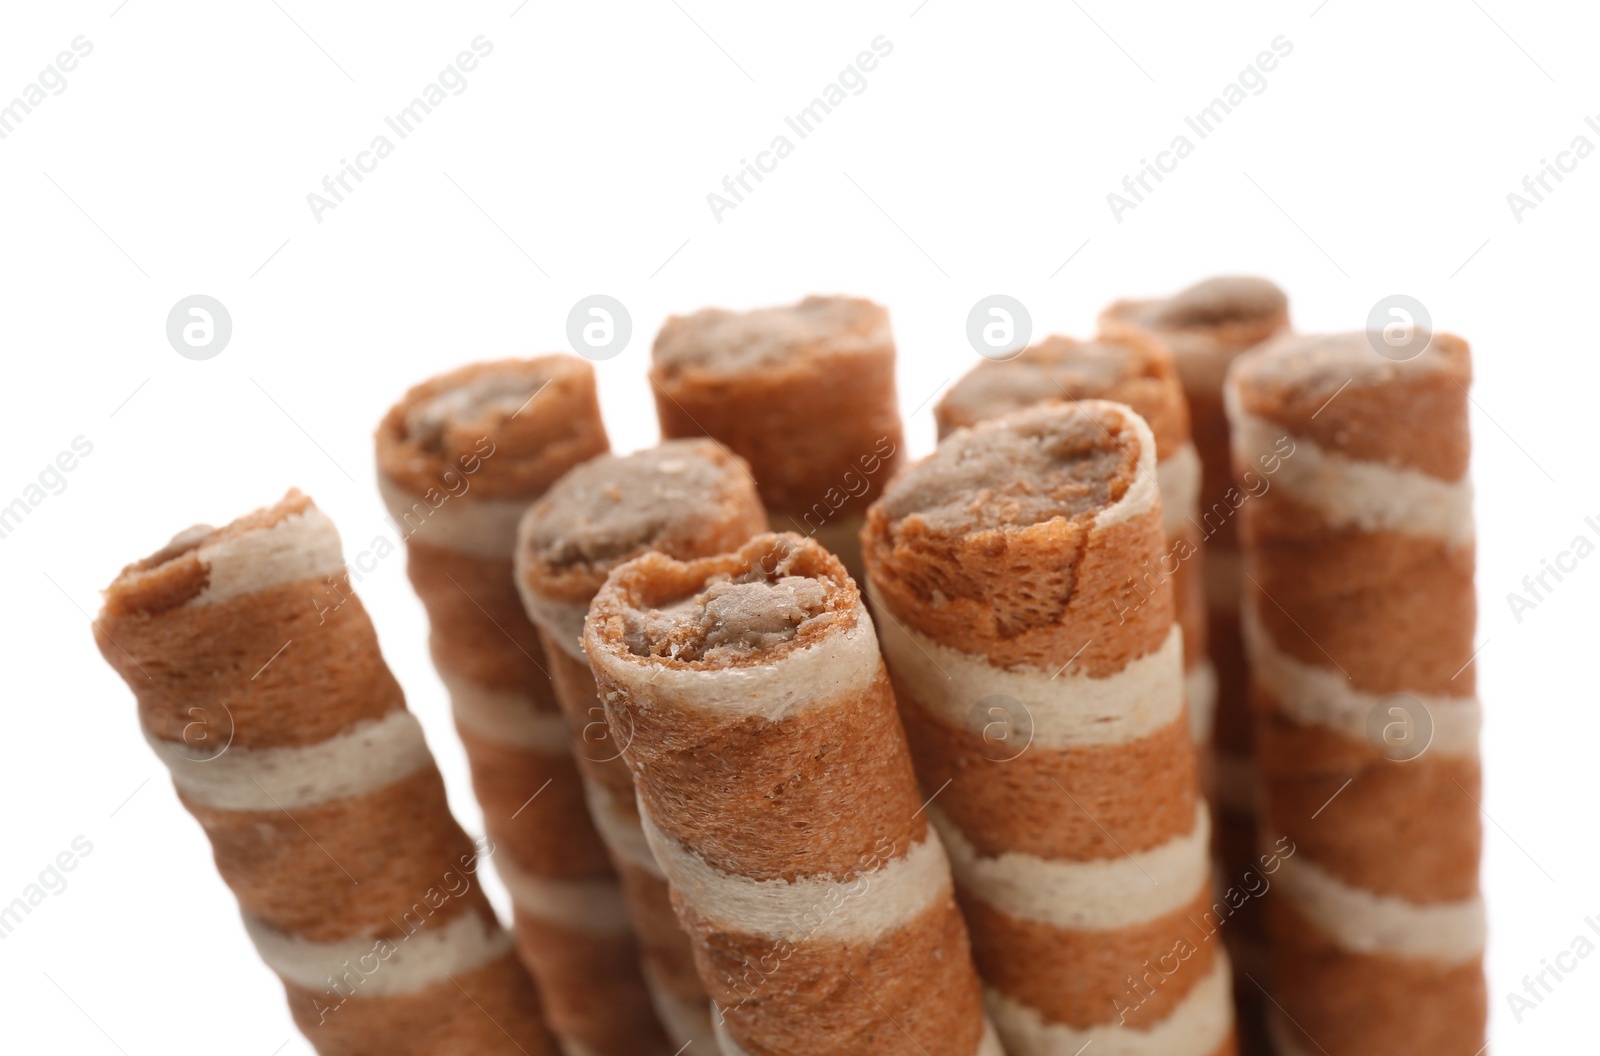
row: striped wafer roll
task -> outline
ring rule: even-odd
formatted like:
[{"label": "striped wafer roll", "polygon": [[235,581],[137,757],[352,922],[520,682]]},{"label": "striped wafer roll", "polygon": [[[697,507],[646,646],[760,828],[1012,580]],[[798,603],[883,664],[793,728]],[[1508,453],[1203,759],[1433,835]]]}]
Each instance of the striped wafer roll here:
[{"label": "striped wafer roll", "polygon": [[810,296],[795,305],[737,313],[713,308],[666,320],[654,343],[651,375],[663,437],[676,438],[709,435],[749,462],[775,531],[793,531],[818,539],[859,579],[859,529],[866,505],[898,467],[903,440],[894,379],[895,351],[887,309],[864,299]]},{"label": "striped wafer roll", "polygon": [[611,730],[629,738],[625,754],[636,781],[640,819],[694,948],[700,975],[719,1009],[718,1028],[725,1056],[808,1056],[823,1052],[864,1056],[996,1056],[941,840],[928,825],[870,618],[842,564],[815,542],[790,533],[758,536],[735,553],[685,563],[648,554],[618,568],[592,604],[584,639]]},{"label": "striped wafer roll", "polygon": [[528,613],[541,630],[558,697],[569,722],[595,822],[610,851],[643,952],[645,970],[659,1016],[676,1045],[699,1043],[695,1051],[714,1052],[709,998],[695,967],[688,937],[677,922],[669,900],[667,882],[648,847],[638,816],[633,778],[616,739],[610,737],[581,639],[589,604],[614,568],[651,550],[684,560],[732,551],[766,528],[766,518],[747,466],[714,440],[666,441],[658,447],[626,456],[600,455],[568,473],[528,511],[520,525],[516,562],[518,583]]},{"label": "striped wafer roll", "polygon": [[1227,392],[1234,458],[1242,468],[1283,453],[1271,490],[1243,507],[1247,581],[1243,608],[1265,792],[1264,834],[1294,843],[1268,906],[1275,998],[1293,1021],[1276,1023],[1282,1053],[1321,1052],[1329,1056],[1477,1052],[1484,1042],[1486,998],[1482,961],[1486,925],[1479,889],[1480,712],[1473,665],[1475,536],[1469,478],[1469,347],[1450,334],[1416,335],[1421,354],[1400,362],[1374,351],[1381,335],[1350,334],[1283,338],[1241,358],[1230,373]]},{"label": "striped wafer roll", "polygon": [[307,497],[293,490],[282,501],[219,530],[201,526],[182,533],[160,552],[127,567],[109,588],[94,630],[101,652],[134,691],[145,738],[170,770],[180,799],[210,837],[218,869],[240,903],[247,931],[267,965],[281,977],[297,1025],[323,1056],[371,1054],[553,1056],[558,1050],[541,1021],[537,993],[475,879],[489,846],[475,846],[450,815],[442,781],[420,730],[380,653],[369,618],[350,587],[335,526]]},{"label": "striped wafer roll", "polygon": [[958,429],[1040,403],[1100,399],[1126,404],[1146,420],[1156,440],[1156,481],[1161,495],[1166,547],[1136,573],[1140,593],[1147,597],[1158,580],[1171,579],[1177,621],[1183,632],[1185,690],[1193,737],[1203,760],[1208,759],[1217,680],[1206,650],[1206,623],[1201,534],[1197,518],[1202,465],[1191,440],[1188,408],[1171,356],[1161,344],[1135,332],[1115,337],[1083,342],[1053,335],[1006,361],[984,361],[962,378],[941,399],[934,409],[941,439]]},{"label": "striped wafer roll", "polygon": [[991,1014],[1011,1056],[1074,1056],[1086,1048],[1134,1056],[1210,1056],[1235,1052],[1227,957],[1215,935],[1208,851],[1209,826],[1184,702],[1181,629],[1174,623],[1171,580],[1161,579],[1145,597],[1139,576],[1165,547],[1154,438],[1146,423],[1123,404],[1087,400],[1031,407],[951,434],[929,458],[901,473],[869,511],[862,543],[888,661],[923,787],[937,794],[928,813],[948,848]]},{"label": "striped wafer roll", "polygon": [[[1261,876],[1256,817],[1257,772],[1254,760],[1253,724],[1248,697],[1249,678],[1239,619],[1241,572],[1235,511],[1270,482],[1257,464],[1248,478],[1235,485],[1222,385],[1227,368],[1238,355],[1289,329],[1287,297],[1273,282],[1253,277],[1216,277],[1163,299],[1119,301],[1101,315],[1101,332],[1112,337],[1138,331],[1155,338],[1171,349],[1188,403],[1195,446],[1203,468],[1195,523],[1205,542],[1204,594],[1207,613],[1207,648],[1217,677],[1217,701],[1209,792],[1216,820],[1219,869],[1227,885]],[[1265,983],[1266,939],[1260,899],[1250,899],[1229,918],[1224,934],[1236,968],[1235,990],[1243,1051],[1265,1054],[1264,1019],[1267,1003],[1264,993],[1244,973]]]},{"label": "striped wafer roll", "polygon": [[516,946],[538,982],[551,1026],[573,1051],[596,1056],[623,1056],[672,1051],[651,1007],[639,962],[639,951],[608,854],[589,816],[567,726],[550,679],[551,663],[518,597],[513,566],[517,523],[530,504],[568,469],[608,449],[590,364],[574,356],[555,355],[472,365],[414,387],[385,417],[376,436],[380,487],[392,517],[407,539],[409,576],[430,617],[432,657],[447,688],[489,834],[497,846],[496,865],[513,898]]}]

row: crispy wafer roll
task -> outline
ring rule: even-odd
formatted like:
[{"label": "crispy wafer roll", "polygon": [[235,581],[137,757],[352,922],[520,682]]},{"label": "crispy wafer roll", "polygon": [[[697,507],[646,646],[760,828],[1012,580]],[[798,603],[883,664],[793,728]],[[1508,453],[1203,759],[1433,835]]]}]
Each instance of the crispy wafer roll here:
[{"label": "crispy wafer roll", "polygon": [[517,593],[513,568],[517,524],[527,507],[568,469],[608,449],[590,364],[569,355],[475,364],[414,387],[387,415],[376,434],[380,486],[392,517],[407,539],[409,577],[430,615],[432,659],[447,688],[489,833],[500,849],[495,863],[512,894],[517,947],[538,981],[552,1028],[577,1051],[596,1056],[625,1056],[672,1051],[653,1014],[639,963],[639,952],[607,852],[590,819],[567,727],[552,686],[549,659]]},{"label": "crispy wafer roll", "polygon": [[571,727],[593,817],[609,848],[643,952],[646,975],[659,1016],[676,1046],[697,1042],[696,1051],[714,1052],[709,997],[696,972],[689,940],[673,914],[666,881],[649,848],[639,821],[632,775],[616,740],[610,737],[581,639],[589,604],[614,568],[651,550],[685,561],[733,550],[766,528],[766,516],[745,463],[713,440],[673,440],[628,456],[600,455],[566,474],[523,518],[517,543],[517,577],[527,612],[541,631],[559,699]]},{"label": "crispy wafer roll", "polygon": [[1208,824],[1184,702],[1181,629],[1174,623],[1171,580],[1161,579],[1143,596],[1140,570],[1165,548],[1154,437],[1146,423],[1123,404],[1088,400],[1037,406],[952,433],[929,458],[901,473],[869,511],[862,543],[876,609],[883,616],[884,648],[923,787],[938,794],[926,811],[947,845],[991,1013],[1010,1056],[1073,1056],[1086,1048],[1139,1056],[1206,1056],[1234,1052],[1228,961],[1217,939],[1209,883]]},{"label": "crispy wafer roll", "polygon": [[941,439],[960,428],[1043,402],[1103,399],[1128,405],[1148,423],[1156,441],[1156,480],[1161,495],[1166,544],[1159,556],[1137,571],[1139,594],[1147,598],[1158,580],[1171,579],[1176,617],[1183,633],[1185,691],[1193,737],[1203,760],[1208,759],[1217,680],[1206,650],[1206,625],[1201,534],[1197,515],[1202,466],[1191,439],[1188,409],[1170,352],[1149,337],[1133,332],[1084,343],[1055,335],[1005,361],[984,361],[962,378],[941,399],[934,409]]},{"label": "crispy wafer roll", "polygon": [[1280,1017],[1275,1028],[1280,1053],[1336,1056],[1476,1052],[1484,1042],[1486,996],[1482,962],[1486,925],[1479,887],[1480,717],[1473,658],[1475,536],[1469,478],[1469,347],[1450,334],[1420,335],[1426,351],[1402,363],[1380,355],[1364,333],[1283,338],[1237,361],[1227,391],[1234,457],[1241,468],[1283,453],[1271,490],[1242,508],[1247,581],[1243,609],[1266,797],[1264,835],[1288,838],[1297,849],[1279,874],[1268,910],[1273,946],[1273,995],[1298,1027]]},{"label": "crispy wafer roll", "polygon": [[641,823],[672,890],[674,909],[693,942],[700,975],[720,1010],[718,1025],[724,1056],[811,1056],[822,1052],[866,1056],[999,1056],[984,1016],[964,925],[954,900],[945,852],[924,813],[870,618],[843,566],[817,543],[790,533],[759,536],[733,554],[683,563],[652,553],[618,568],[596,598],[586,624],[585,643],[612,731],[628,738],[625,756],[635,775]]},{"label": "crispy wafer roll", "polygon": [[812,536],[840,557],[859,579],[859,530],[863,513],[880,486],[899,468],[902,432],[894,381],[895,352],[887,309],[864,299],[811,296],[797,304],[738,313],[713,308],[667,320],[655,341],[651,374],[663,437],[674,438],[708,435],[728,446],[750,464],[774,529]]},{"label": "crispy wafer roll", "polygon": [[[1193,522],[1204,539],[1206,554],[1203,577],[1207,624],[1206,647],[1216,672],[1217,698],[1209,790],[1217,825],[1218,860],[1224,882],[1231,885],[1262,876],[1255,816],[1258,775],[1253,758],[1253,725],[1248,699],[1248,672],[1239,622],[1241,571],[1235,511],[1271,482],[1256,465],[1250,477],[1235,485],[1223,399],[1223,378],[1236,356],[1289,329],[1287,297],[1268,279],[1217,276],[1164,299],[1118,301],[1102,314],[1100,324],[1105,335],[1118,338],[1132,331],[1152,336],[1171,349],[1188,403],[1195,446],[1203,466],[1198,508]],[[1235,992],[1240,1016],[1241,1047],[1248,1053],[1265,1053],[1264,1018],[1267,1002],[1262,990],[1244,975],[1266,982],[1265,930],[1260,899],[1251,898],[1230,917],[1224,933],[1236,968]]]},{"label": "crispy wafer roll", "polygon": [[444,787],[418,724],[381,656],[370,621],[350,588],[335,527],[307,497],[293,490],[282,501],[219,530],[203,526],[184,531],[158,553],[127,567],[109,588],[94,630],[101,652],[134,691],[145,738],[170,770],[180,799],[210,837],[218,869],[239,900],[247,930],[266,964],[282,978],[295,1022],[322,1056],[372,1054],[554,1056],[558,1049],[541,1021],[537,994],[474,876],[489,847],[474,845],[449,814]]}]

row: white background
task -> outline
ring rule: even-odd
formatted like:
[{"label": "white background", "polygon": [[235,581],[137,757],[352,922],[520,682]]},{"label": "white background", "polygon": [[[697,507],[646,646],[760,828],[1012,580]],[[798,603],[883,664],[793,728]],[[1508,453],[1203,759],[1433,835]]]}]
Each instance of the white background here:
[{"label": "white background", "polygon": [[[538,0],[422,5],[97,0],[95,4],[8,5],[0,32],[0,102],[17,93],[81,33],[94,50],[0,145],[0,347],[6,374],[0,505],[12,501],[80,434],[94,450],[0,547],[8,706],[0,757],[0,903],[11,901],[79,834],[95,849],[0,947],[0,1047],[9,1052],[306,1054],[275,981],[251,950],[202,837],[139,736],[131,695],[95,653],[86,619],[117,570],[193,522],[221,523],[300,485],[333,515],[353,553],[382,531],[370,432],[408,384],[472,359],[563,349],[571,304],[600,291],[631,309],[634,341],[598,371],[614,447],[648,446],[657,436],[644,376],[650,339],[667,312],[785,302],[811,292],[857,292],[890,305],[898,341],[900,395],[914,454],[932,448],[931,395],[976,360],[963,335],[968,308],[996,291],[1026,302],[1038,333],[1087,334],[1097,309],[1116,296],[1164,293],[1213,272],[1261,272],[1286,287],[1299,329],[1358,329],[1379,297],[1403,291],[1473,343],[1481,608],[1493,1035],[1500,1054],[1588,1050],[1600,958],[1588,960],[1517,1024],[1505,999],[1600,914],[1593,789],[1600,725],[1593,708],[1600,559],[1590,559],[1517,623],[1505,597],[1600,515],[1593,470],[1595,241],[1600,159],[1587,159],[1519,223],[1505,196],[1600,120],[1596,12],[1580,4],[1347,0],[1202,4],[880,2],[753,5],[697,0],[578,5]],[[428,731],[464,825],[480,824],[443,693],[424,653],[424,617],[396,554],[360,585],[390,660]],[[1115,221],[1105,198],[1280,34],[1294,51],[1139,207]],[[315,221],[306,198],[481,33],[494,51],[344,202]],[[716,221],[705,199],[880,34],[894,51],[742,204]],[[169,308],[195,292],[217,296],[232,312],[232,342],[212,361],[180,359],[164,335]]]}]

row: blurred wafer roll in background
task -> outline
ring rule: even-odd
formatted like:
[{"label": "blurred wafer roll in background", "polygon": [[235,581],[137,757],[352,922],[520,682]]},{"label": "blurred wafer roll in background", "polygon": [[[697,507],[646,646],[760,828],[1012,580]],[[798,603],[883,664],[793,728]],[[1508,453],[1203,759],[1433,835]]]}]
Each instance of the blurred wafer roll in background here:
[{"label": "blurred wafer roll in background", "polygon": [[108,589],[94,632],[101,652],[134,692],[145,737],[171,773],[179,798],[209,836],[219,872],[238,898],[248,933],[266,964],[282,979],[296,1024],[322,1056],[515,1054],[555,1056],[557,1049],[541,1019],[537,992],[481,890],[476,873],[493,848],[474,845],[449,814],[444,786],[422,734],[381,654],[369,618],[351,589],[332,522],[304,495],[292,490],[282,501],[217,530],[202,526],[180,533],[165,549],[124,569]]},{"label": "blurred wafer roll in background", "polygon": [[[1100,316],[1101,333],[1112,339],[1136,332],[1155,338],[1170,350],[1187,400],[1194,445],[1202,465],[1198,510],[1190,514],[1207,550],[1202,580],[1207,624],[1206,647],[1216,679],[1215,725],[1208,788],[1217,825],[1215,839],[1221,876],[1229,886],[1261,879],[1256,819],[1258,774],[1254,760],[1253,722],[1248,698],[1249,678],[1239,619],[1241,572],[1237,527],[1238,509],[1272,481],[1257,464],[1249,476],[1235,484],[1223,394],[1224,376],[1235,357],[1289,329],[1288,299],[1276,285],[1262,278],[1225,276],[1206,280],[1166,298],[1118,301]],[[1224,931],[1236,971],[1235,989],[1242,1051],[1265,1053],[1264,1018],[1268,1000],[1245,974],[1266,981],[1265,925],[1259,898],[1239,906]]]},{"label": "blurred wafer roll in background", "polygon": [[1156,443],[1155,475],[1161,498],[1166,546],[1135,571],[1140,594],[1149,596],[1159,580],[1171,580],[1176,618],[1183,632],[1185,692],[1193,736],[1203,764],[1209,755],[1217,680],[1206,650],[1206,615],[1203,576],[1203,544],[1198,519],[1202,464],[1191,441],[1188,408],[1171,356],[1158,342],[1135,332],[1084,342],[1052,335],[1008,360],[984,361],[963,377],[940,399],[935,409],[940,439],[959,429],[1040,403],[1102,399],[1128,405],[1148,423]]},{"label": "blurred wafer roll in background", "polygon": [[774,530],[809,535],[840,557],[855,578],[860,577],[859,530],[866,507],[899,465],[903,436],[895,389],[895,350],[887,309],[864,299],[810,296],[795,305],[742,312],[710,309],[666,320],[654,343],[651,377],[663,438],[711,436],[750,464]]},{"label": "blurred wafer roll in background", "polygon": [[625,456],[601,455],[568,472],[525,514],[520,527],[516,559],[517,581],[529,615],[540,630],[559,700],[572,729],[577,763],[584,778],[595,822],[610,851],[642,950],[646,975],[659,1016],[675,1045],[696,1044],[695,1051],[714,1052],[709,997],[699,979],[687,934],[679,926],[669,900],[667,882],[648,847],[639,818],[632,775],[622,753],[627,733],[611,738],[581,640],[589,604],[614,568],[651,550],[683,561],[732,551],[766,529],[766,516],[747,466],[714,440],[669,440],[654,448]]},{"label": "blurred wafer roll in background", "polygon": [[947,846],[992,1017],[1010,1056],[1074,1056],[1087,1048],[1132,1056],[1210,1056],[1235,1052],[1228,960],[1215,934],[1208,849],[1209,828],[1184,701],[1181,630],[1174,622],[1171,581],[1161,578],[1146,595],[1140,576],[1167,546],[1156,474],[1156,440],[1144,421],[1123,404],[1088,400],[1032,407],[952,433],[929,458],[902,472],[869,511],[862,545],[888,660],[922,786],[935,797],[926,811]]},{"label": "blurred wafer roll in background", "polygon": [[1409,347],[1392,348],[1379,333],[1284,337],[1239,359],[1229,375],[1227,394],[1234,460],[1242,469],[1289,446],[1268,492],[1244,505],[1242,530],[1247,577],[1242,618],[1250,657],[1265,794],[1264,837],[1286,837],[1297,848],[1277,877],[1268,909],[1273,961],[1273,995],[1284,1011],[1273,1026],[1280,1053],[1346,1056],[1480,1051],[1484,1041],[1486,999],[1482,960],[1486,926],[1479,886],[1481,772],[1473,642],[1475,537],[1469,469],[1469,350],[1464,340],[1445,334],[1412,333]]},{"label": "blurred wafer roll in background", "polygon": [[476,364],[439,376],[411,389],[383,420],[376,435],[379,485],[391,516],[407,542],[409,578],[429,613],[431,657],[448,691],[488,833],[497,846],[496,865],[512,896],[518,950],[538,980],[551,1026],[566,1044],[586,1056],[623,1056],[672,1051],[651,1010],[635,939],[608,853],[590,818],[569,734],[549,673],[552,665],[518,594],[513,567],[517,525],[529,506],[567,470],[609,449],[598,408],[592,366],[575,356],[552,356]]},{"label": "blurred wafer roll in background", "polygon": [[791,534],[758,536],[735,553],[684,563],[651,553],[618,568],[595,599],[586,625],[585,644],[612,732],[626,737],[643,827],[672,891],[674,907],[692,940],[702,980],[720,1009],[717,1023],[724,1056],[811,1056],[820,1052],[866,1056],[998,1056],[1000,1049],[987,1025],[943,846],[928,823],[870,618],[841,562],[813,541]]}]

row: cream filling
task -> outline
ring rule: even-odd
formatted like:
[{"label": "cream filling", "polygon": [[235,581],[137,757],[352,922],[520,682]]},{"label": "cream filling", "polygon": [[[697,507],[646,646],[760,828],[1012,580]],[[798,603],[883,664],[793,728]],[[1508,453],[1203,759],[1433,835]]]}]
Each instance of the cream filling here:
[{"label": "cream filling", "polygon": [[1254,675],[1276,698],[1281,711],[1298,725],[1326,727],[1354,740],[1367,741],[1369,717],[1383,701],[1396,697],[1409,697],[1422,704],[1432,724],[1431,741],[1422,750],[1450,756],[1470,758],[1477,757],[1483,709],[1476,697],[1451,697],[1416,693],[1376,694],[1354,689],[1346,678],[1334,670],[1305,663],[1278,649],[1251,606],[1247,604],[1241,620]]},{"label": "cream filling", "polygon": [[1128,407],[1106,401],[1087,401],[1096,404],[1101,411],[1111,410],[1120,413],[1131,426],[1139,442],[1139,456],[1135,477],[1122,497],[1096,514],[1093,525],[1097,528],[1106,529],[1133,519],[1160,505],[1161,495],[1158,489],[1154,438],[1146,422]]},{"label": "cream filling", "polygon": [[403,937],[364,937],[319,944],[281,932],[246,914],[244,925],[262,960],[283,979],[308,991],[333,991],[334,984],[340,984],[339,996],[352,989],[354,998],[407,994],[444,981],[448,976],[477,969],[509,953],[513,940],[493,918],[485,918],[470,910],[447,923]]},{"label": "cream filling", "polygon": [[1183,679],[1184,695],[1188,705],[1191,737],[1194,744],[1203,745],[1209,742],[1213,733],[1218,692],[1218,683],[1215,669],[1209,660],[1202,658],[1193,669],[1186,672]]},{"label": "cream filling", "polygon": [[812,644],[786,652],[768,663],[710,669],[672,668],[655,658],[637,657],[620,647],[611,648],[594,642],[594,666],[623,687],[640,706],[666,705],[733,720],[755,716],[777,722],[864,692],[878,674],[880,660],[877,641],[868,610],[858,602],[855,627],[830,633]]},{"label": "cream filling", "polygon": [[814,939],[864,942],[904,925],[951,891],[949,867],[939,836],[930,829],[926,838],[872,871],[842,882],[826,875],[797,878],[793,882],[780,879],[758,880],[722,872],[654,824],[641,802],[641,821],[656,859],[680,899],[700,915],[736,932],[798,944]]},{"label": "cream filling", "polygon": [[1289,433],[1285,428],[1242,411],[1230,389],[1230,414],[1233,456],[1238,464],[1254,463],[1258,458],[1275,457],[1280,461],[1272,483],[1300,502],[1318,510],[1335,527],[1352,526],[1364,531],[1388,530],[1411,535],[1439,538],[1456,545],[1472,541],[1475,536],[1472,508],[1473,489],[1469,478],[1449,482],[1411,468],[1398,468],[1378,462],[1352,459],[1326,450],[1307,438],[1295,435],[1292,455],[1278,456],[1275,444]]},{"label": "cream filling", "polygon": [[400,707],[377,719],[365,720],[319,743],[302,746],[251,749],[233,746],[218,751],[160,739],[145,731],[145,738],[171,772],[174,784],[186,799],[202,807],[234,811],[288,811],[367,794],[389,786],[434,764],[420,725],[412,714]]},{"label": "cream filling", "polygon": [[436,669],[449,694],[454,719],[461,728],[485,740],[551,755],[567,755],[571,753],[571,732],[564,715],[537,710],[532,699],[525,694],[485,686],[450,672],[447,668],[436,665]]},{"label": "cream filling", "polygon": [[377,476],[380,495],[399,532],[406,541],[415,541],[438,548],[479,557],[505,560],[512,556],[516,547],[518,522],[534,499],[483,499],[452,495],[440,488],[434,489],[438,505],[404,490],[380,469]]},{"label": "cream filling", "polygon": [[1085,1029],[1046,1021],[1036,1010],[994,989],[985,987],[987,1007],[1011,1056],[1207,1056],[1218,1049],[1232,1029],[1234,1016],[1230,988],[1230,971],[1224,950],[1217,948],[1212,971],[1194,985],[1164,1020],[1145,1030],[1137,1030],[1113,1021]]},{"label": "cream filling", "polygon": [[1377,894],[1343,882],[1302,855],[1282,859],[1282,867],[1276,879],[1280,896],[1290,901],[1312,924],[1332,937],[1341,948],[1351,952],[1457,964],[1478,960],[1485,950],[1487,926],[1485,906],[1481,898],[1419,905],[1393,896]]},{"label": "cream filling", "polygon": [[629,933],[631,926],[619,885],[615,879],[591,880],[561,880],[536,875],[520,869],[502,854],[496,858],[497,871],[519,909],[548,923],[566,930],[598,935],[612,935]]},{"label": "cream filling", "polygon": [[194,606],[213,604],[303,580],[322,579],[342,573],[345,567],[338,533],[330,518],[314,505],[267,527],[205,543],[195,550],[195,556],[208,570],[207,586],[187,604]]},{"label": "cream filling", "polygon": [[1164,535],[1170,540],[1183,534],[1190,528],[1191,518],[1198,519],[1200,493],[1202,484],[1202,464],[1197,451],[1191,442],[1186,444],[1156,465],[1156,477],[1163,510]]},{"label": "cream filling", "polygon": [[1112,858],[1084,861],[1054,860],[1012,850],[994,857],[981,855],[953,822],[934,805],[927,810],[948,851],[954,876],[959,887],[1009,916],[1068,930],[1111,931],[1147,922],[1185,907],[1209,885],[1211,867],[1209,852],[1210,825],[1208,808],[1200,802],[1191,831],[1148,850]]},{"label": "cream filling", "polygon": [[[1010,725],[1006,733],[1031,734],[1031,744],[1050,749],[1124,744],[1147,737],[1179,720],[1183,714],[1185,686],[1181,629],[1175,623],[1160,648],[1131,661],[1117,673],[1099,678],[1075,671],[1054,673],[1033,667],[999,668],[983,657],[946,646],[892,618],[881,628],[884,658],[914,703],[947,723],[982,737],[994,716],[981,703],[993,697],[1009,698],[999,706]],[[880,611],[889,612],[869,581],[868,596]],[[1013,701],[1025,710],[1020,715],[1011,707]]]}]

